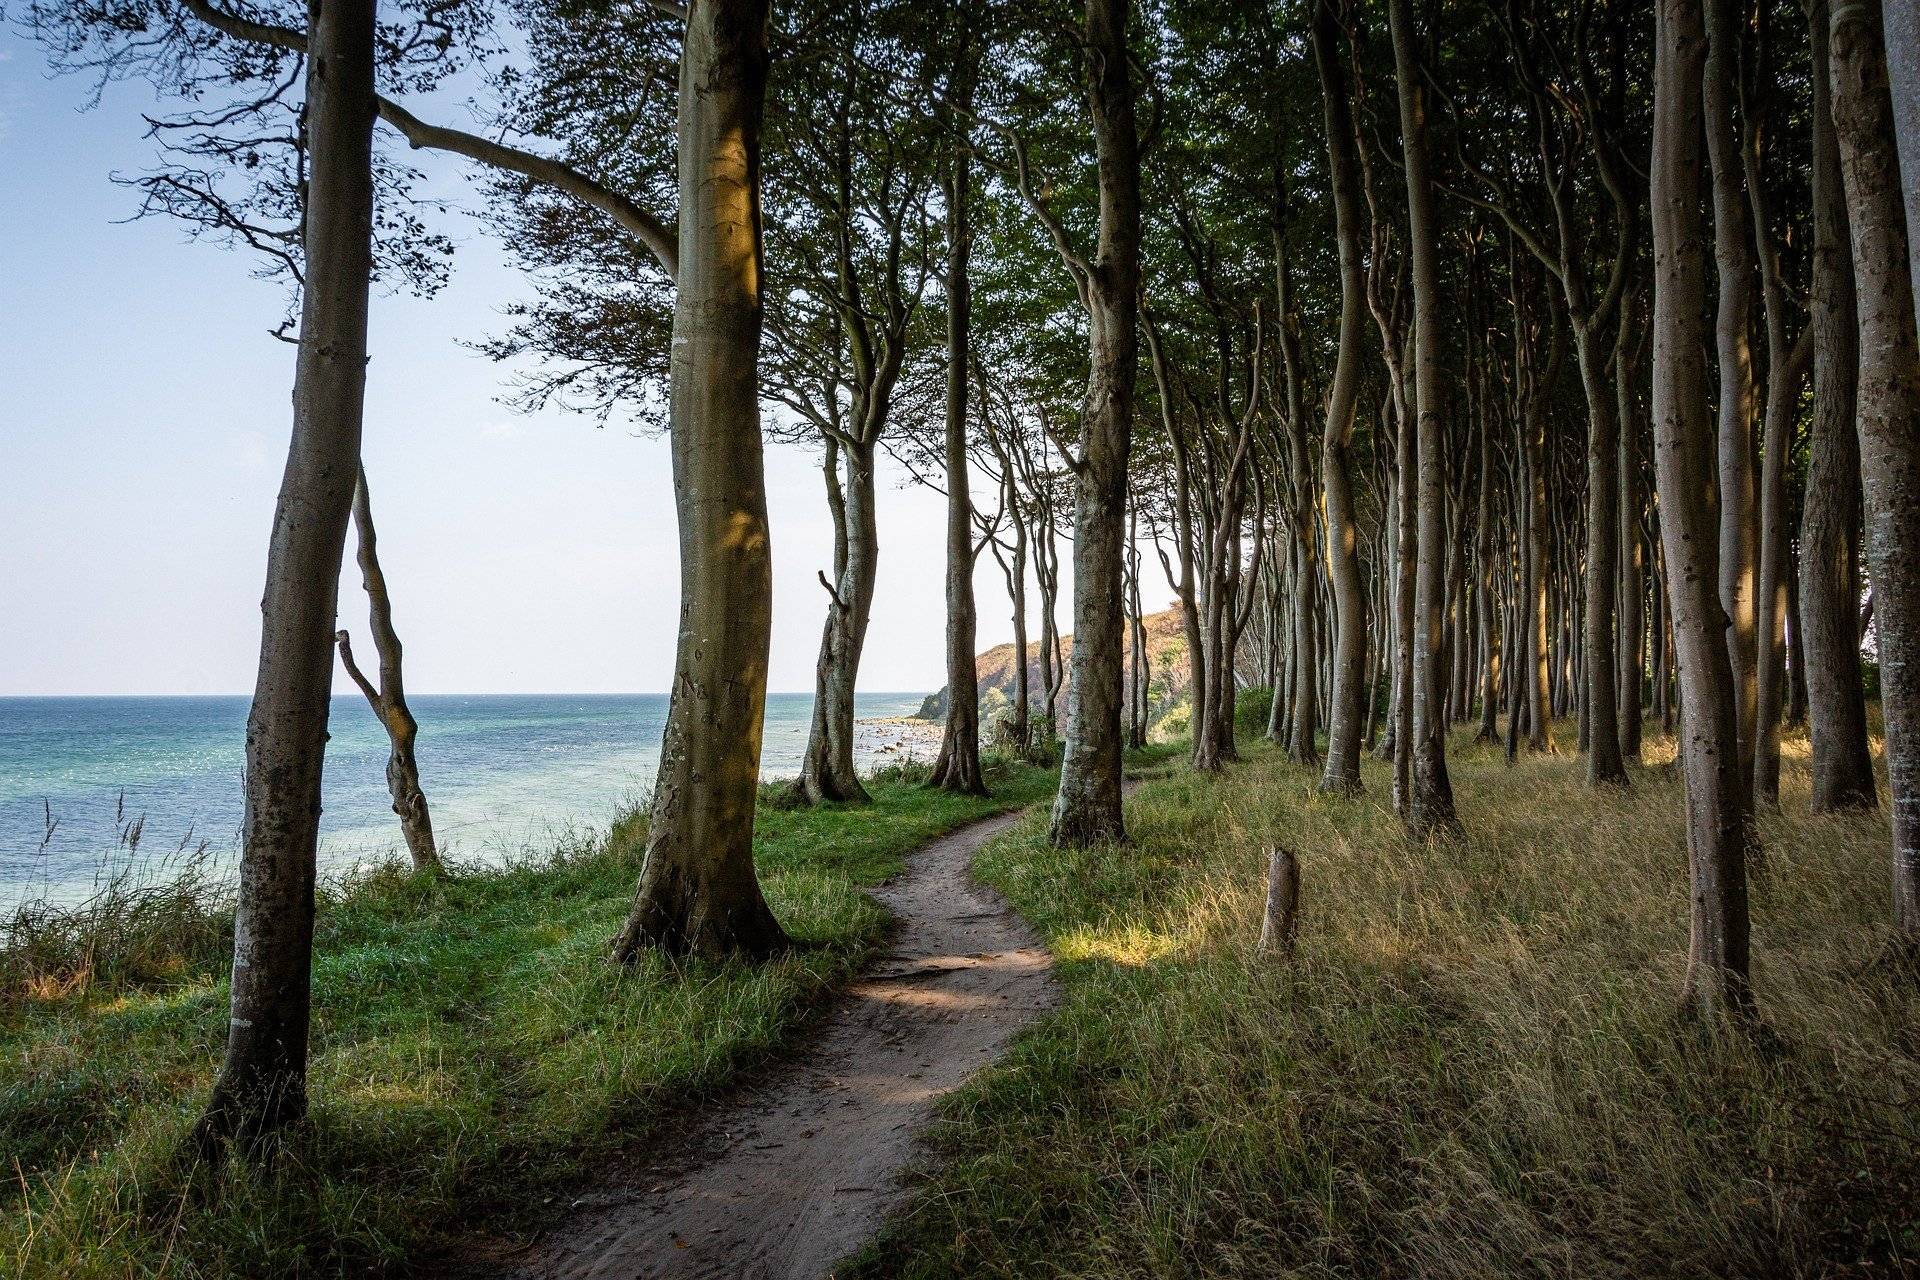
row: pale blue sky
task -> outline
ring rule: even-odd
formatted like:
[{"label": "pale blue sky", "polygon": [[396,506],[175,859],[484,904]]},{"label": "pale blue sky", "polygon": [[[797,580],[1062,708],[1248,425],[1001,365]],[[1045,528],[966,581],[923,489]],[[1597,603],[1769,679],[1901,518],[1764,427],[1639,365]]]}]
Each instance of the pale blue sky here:
[{"label": "pale blue sky", "polygon": [[[249,256],[187,241],[180,226],[160,219],[124,224],[137,196],[108,179],[153,162],[139,114],[153,102],[145,84],[114,85],[96,110],[82,111],[91,87],[82,78],[48,78],[39,47],[0,29],[0,694],[241,692],[252,689],[266,535],[286,442],[293,349],[268,335],[282,312],[281,286],[252,279]],[[365,456],[412,687],[419,691],[659,691],[670,681],[677,599],[676,543],[665,443],[558,411],[522,417],[498,402],[507,372],[458,345],[500,331],[499,311],[523,286],[477,223],[462,216],[449,224],[460,243],[451,286],[433,300],[375,298]],[[901,489],[897,470],[883,480],[881,580],[861,686],[873,690],[927,690],[942,683],[942,499],[924,488]],[[811,689],[823,598],[813,573],[830,561],[830,538],[816,461],[806,451],[773,447],[767,464],[777,566],[772,688]],[[1004,588],[989,557],[978,574],[982,647],[1011,638]],[[364,638],[364,600],[352,572],[342,584],[342,619]],[[467,191],[460,169],[431,166],[441,190]]]}]

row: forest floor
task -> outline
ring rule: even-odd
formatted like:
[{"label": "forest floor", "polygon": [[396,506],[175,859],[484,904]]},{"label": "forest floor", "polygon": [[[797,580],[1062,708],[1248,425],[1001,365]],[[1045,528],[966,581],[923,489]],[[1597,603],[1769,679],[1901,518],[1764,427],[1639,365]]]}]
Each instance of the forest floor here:
[{"label": "forest floor", "polygon": [[[1761,820],[1766,859],[1753,891],[1755,979],[1764,1025],[1758,1035],[1686,1020],[1677,1013],[1688,918],[1681,788],[1668,739],[1653,740],[1627,791],[1590,791],[1564,725],[1558,754],[1505,763],[1498,750],[1456,738],[1450,764],[1465,839],[1409,844],[1389,808],[1387,767],[1369,758],[1360,798],[1320,797],[1314,775],[1261,746],[1217,777],[1181,773],[1143,787],[1129,803],[1130,846],[1066,852],[1027,828],[988,847],[976,867],[1040,932],[1053,952],[1063,1003],[947,1102],[907,1208],[855,1266],[864,1277],[1401,1276],[1405,1277],[1920,1275],[1920,980],[1885,957],[1890,842],[1885,814],[1808,817],[1805,735],[1788,741],[1782,808]],[[1255,961],[1267,848],[1280,842],[1298,854],[1304,907],[1294,962]]]},{"label": "forest floor", "polygon": [[652,958],[626,971],[605,963],[604,947],[628,908],[646,830],[641,816],[513,867],[471,868],[437,881],[389,868],[325,890],[316,927],[312,1117],[264,1163],[233,1159],[216,1175],[182,1163],[177,1154],[209,1087],[225,1028],[232,908],[218,887],[190,883],[38,924],[33,944],[0,950],[0,1168],[0,1275],[11,1277],[353,1275],[400,1268],[482,1224],[495,1231],[529,1228],[562,1212],[588,1171],[666,1131],[690,1108],[788,1047],[810,1013],[875,955],[888,936],[888,915],[865,890],[898,874],[904,854],[970,822],[1050,796],[1054,771],[1001,762],[990,766],[991,799],[955,797],[919,786],[924,769],[881,770],[871,807],[792,811],[762,805],[755,854],[769,902],[801,947],[768,966],[671,965]]}]

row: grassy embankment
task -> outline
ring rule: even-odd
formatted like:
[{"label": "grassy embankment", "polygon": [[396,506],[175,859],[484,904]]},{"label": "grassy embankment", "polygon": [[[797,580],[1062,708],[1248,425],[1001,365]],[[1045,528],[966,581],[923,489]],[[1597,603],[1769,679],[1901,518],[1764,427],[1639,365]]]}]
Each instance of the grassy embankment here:
[{"label": "grassy embankment", "polygon": [[80,920],[47,920],[0,955],[0,1210],[0,1276],[361,1274],[399,1260],[448,1229],[550,1203],[591,1158],[637,1139],[671,1110],[779,1045],[809,1004],[854,970],[884,933],[883,913],[860,890],[896,871],[904,852],[970,819],[1050,795],[1053,771],[1000,763],[990,768],[991,801],[927,792],[899,770],[875,780],[872,808],[787,812],[763,805],[756,853],[769,901],[804,949],[763,968],[645,964],[623,973],[602,956],[629,903],[644,839],[644,818],[508,869],[462,871],[440,882],[387,870],[324,892],[316,939],[312,1119],[267,1168],[232,1162],[222,1175],[193,1177],[173,1158],[208,1089],[223,1039],[231,908],[204,884],[132,897]]},{"label": "grassy embankment", "polygon": [[[1452,774],[1467,837],[1461,845],[1408,846],[1386,804],[1386,768],[1369,759],[1362,799],[1320,798],[1310,775],[1265,750],[1216,779],[1183,773],[1144,788],[1128,805],[1133,847],[1074,853],[1048,848],[1033,825],[985,850],[979,867],[1051,940],[1068,993],[1066,1004],[948,1106],[935,1167],[866,1270],[902,1276],[1747,1276],[1920,1273],[1920,980],[1875,960],[1886,937],[1888,830],[1885,816],[1808,818],[1805,737],[1789,743],[1783,811],[1763,819],[1767,868],[1754,893],[1756,984],[1769,1033],[1758,1042],[1680,1021],[1675,1010],[1688,933],[1680,781],[1666,769],[1640,769],[1629,793],[1588,792],[1572,750],[1507,767],[1496,752],[1459,741]],[[1295,965],[1252,963],[1263,891],[1263,848],[1277,841],[1298,851],[1304,919]],[[1648,761],[1671,759],[1671,741],[1654,742]]]}]

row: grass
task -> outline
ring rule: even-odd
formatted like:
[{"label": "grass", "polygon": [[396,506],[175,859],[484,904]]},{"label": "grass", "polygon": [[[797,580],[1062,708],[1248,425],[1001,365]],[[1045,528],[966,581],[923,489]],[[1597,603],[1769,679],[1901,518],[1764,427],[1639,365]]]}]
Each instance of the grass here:
[{"label": "grass", "polygon": [[482,1218],[496,1227],[548,1205],[596,1157],[637,1141],[674,1110],[780,1046],[806,1008],[857,967],[884,933],[883,913],[860,889],[895,872],[904,852],[968,820],[1050,794],[1051,771],[1003,763],[990,767],[990,801],[925,790],[911,768],[876,777],[871,808],[784,812],[763,804],[755,852],[767,896],[790,933],[809,945],[768,966],[608,966],[602,949],[627,911],[644,842],[644,818],[627,817],[604,839],[566,841],[542,858],[432,880],[389,867],[326,890],[318,912],[310,1120],[266,1164],[234,1160],[218,1173],[191,1170],[176,1156],[210,1085],[224,1036],[231,909],[212,884],[124,887],[76,912],[39,911],[0,958],[0,1180],[0,1274],[9,1277],[355,1275],[387,1269]]},{"label": "grass", "polygon": [[[1871,963],[1887,937],[1889,836],[1885,815],[1809,818],[1805,738],[1788,742],[1783,810],[1763,820],[1768,869],[1754,889],[1756,986],[1769,1034],[1757,1040],[1679,1019],[1676,1008],[1688,933],[1680,781],[1667,768],[1641,768],[1627,793],[1588,791],[1571,750],[1506,766],[1496,751],[1458,741],[1451,760],[1465,841],[1410,846],[1386,804],[1386,768],[1369,759],[1363,798],[1321,798],[1309,774],[1264,750],[1217,778],[1182,773],[1144,787],[1129,804],[1130,847],[1055,851],[1032,823],[983,851],[979,867],[1049,938],[1066,991],[1065,1004],[951,1101],[908,1209],[858,1267],[865,1276],[1765,1276],[1920,1274],[1920,1002],[1913,973]],[[1263,887],[1263,849],[1278,841],[1297,851],[1304,911],[1295,964],[1254,962]],[[1646,753],[1655,766],[1674,749],[1659,739]]]}]

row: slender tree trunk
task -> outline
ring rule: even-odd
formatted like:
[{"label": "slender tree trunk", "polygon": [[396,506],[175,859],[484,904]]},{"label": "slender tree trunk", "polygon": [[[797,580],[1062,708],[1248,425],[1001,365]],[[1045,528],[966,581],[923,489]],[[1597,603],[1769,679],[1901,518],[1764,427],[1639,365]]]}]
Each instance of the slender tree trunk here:
[{"label": "slender tree trunk", "polygon": [[1806,657],[1813,812],[1875,807],[1877,800],[1860,666],[1857,623],[1860,595],[1858,552],[1861,524],[1860,443],[1855,426],[1859,341],[1848,212],[1831,109],[1827,3],[1821,0],[1811,14],[1813,101],[1813,242],[1810,323],[1814,339],[1814,395],[1800,547],[1800,620]]},{"label": "slender tree trunk", "polygon": [[343,663],[388,734],[391,749],[385,771],[394,812],[399,818],[415,871],[442,871],[429,809],[420,781],[415,749],[418,727],[405,698],[401,643],[392,621],[391,603],[377,549],[377,534],[373,520],[364,467],[359,468],[352,509],[358,544],[357,560],[369,602],[369,620],[379,662],[377,687],[360,671],[352,655],[349,632],[339,631],[335,639]]},{"label": "slender tree trunk", "polygon": [[679,83],[679,269],[671,348],[671,452],[680,540],[681,606],[675,674],[650,815],[648,845],[633,907],[611,950],[616,959],[629,962],[650,945],[671,954],[766,956],[787,943],[759,888],[752,853],[771,626],[771,564],[759,415],[758,352],[762,324],[759,143],[767,72],[768,0],[692,0],[684,36]]},{"label": "slender tree trunk", "polygon": [[[877,577],[878,548],[874,456],[871,446],[856,448],[844,442],[829,450],[829,469],[835,453],[846,459],[846,480],[838,501],[830,501],[836,520],[836,581],[827,585],[829,601],[816,668],[816,687],[812,724],[795,787],[798,797],[810,804],[833,802],[865,803],[871,800],[858,776],[854,753],[857,678]],[[949,720],[958,701],[949,683]],[[830,491],[837,484],[830,474]]]},{"label": "slender tree trunk", "polygon": [[1315,0],[1312,31],[1313,50],[1322,92],[1340,268],[1341,304],[1338,352],[1328,396],[1323,441],[1322,477],[1328,560],[1336,622],[1327,752],[1321,790],[1356,793],[1361,789],[1359,761],[1363,720],[1370,691],[1366,668],[1366,603],[1358,553],[1358,535],[1351,469],[1351,451],[1366,319],[1365,282],[1362,263],[1358,165],[1349,91],[1338,47],[1339,23],[1333,0]]},{"label": "slender tree trunk", "polygon": [[1614,369],[1620,429],[1617,527],[1621,553],[1621,585],[1617,634],[1620,680],[1617,696],[1620,746],[1623,760],[1639,763],[1643,740],[1643,700],[1646,620],[1645,613],[1646,575],[1640,517],[1644,503],[1640,478],[1642,428],[1636,387],[1640,385],[1641,363],[1629,349],[1628,340],[1637,311],[1637,295],[1622,300],[1622,319],[1615,348]]},{"label": "slender tree trunk", "polygon": [[1867,555],[1876,603],[1885,745],[1893,827],[1893,925],[1905,946],[1920,945],[1920,520],[1920,355],[1895,127],[1879,4],[1843,3],[1830,10],[1832,112],[1846,196],[1856,281],[1860,358],[1857,403]]},{"label": "slender tree trunk", "polygon": [[[955,146],[946,183],[947,227],[947,326],[948,354],[945,435],[947,495],[946,634],[948,709],[942,743],[933,771],[932,784],[959,794],[986,795],[979,754],[978,682],[975,664],[976,612],[973,588],[974,559],[967,431],[971,302],[969,263],[973,236],[969,214],[971,155],[965,140]],[[971,108],[971,76],[965,69],[971,54],[971,40],[961,40],[957,92],[962,110]]]},{"label": "slender tree trunk", "polygon": [[269,545],[258,672],[247,732],[241,864],[225,1056],[193,1140],[203,1155],[216,1156],[230,1140],[251,1141],[305,1117],[316,850],[329,711],[339,570],[359,462],[367,353],[368,296],[372,262],[375,5],[372,0],[336,0],[313,8],[306,65],[307,184],[304,213],[305,276],[289,450]]},{"label": "slender tree trunk", "polygon": [[1420,78],[1410,0],[1389,0],[1388,6],[1395,53],[1407,188],[1414,309],[1415,410],[1408,425],[1415,431],[1418,463],[1416,576],[1411,728],[1413,735],[1412,774],[1407,823],[1416,834],[1445,833],[1459,829],[1446,762],[1444,623],[1447,557],[1445,431],[1441,415],[1442,342],[1438,271],[1438,226],[1429,174],[1425,87]]},{"label": "slender tree trunk", "polygon": [[1719,592],[1728,627],[1726,637],[1735,685],[1742,786],[1752,777],[1757,705],[1756,593],[1758,524],[1753,455],[1756,390],[1750,336],[1753,308],[1754,238],[1744,186],[1740,120],[1737,115],[1741,77],[1742,0],[1705,0],[1708,52],[1703,81],[1704,124],[1712,177],[1714,242],[1719,284],[1715,337],[1719,365],[1718,440],[1720,505]]},{"label": "slender tree trunk", "polygon": [[1586,575],[1584,613],[1585,735],[1588,749],[1587,781],[1590,786],[1624,786],[1627,782],[1618,729],[1619,709],[1615,683],[1615,627],[1617,578],[1619,573],[1618,460],[1620,425],[1611,388],[1606,386],[1606,374],[1614,365],[1611,349],[1603,354],[1596,334],[1583,324],[1575,327],[1576,356],[1589,408]]},{"label": "slender tree trunk", "polygon": [[1086,0],[1086,36],[1091,66],[1089,89],[1099,171],[1099,249],[1088,273],[1090,362],[1075,512],[1074,565],[1075,640],[1068,697],[1066,745],[1049,836],[1055,844],[1076,847],[1125,837],[1122,809],[1122,748],[1119,713],[1124,614],[1120,593],[1126,486],[1136,375],[1140,237],[1139,150],[1126,28],[1131,9],[1128,0]]},{"label": "slender tree trunk", "polygon": [[1738,741],[1734,683],[1719,597],[1709,397],[1703,358],[1706,237],[1699,206],[1701,85],[1705,48],[1699,0],[1657,0],[1655,103],[1651,189],[1655,271],[1653,412],[1667,584],[1686,712],[1680,754],[1685,775],[1692,913],[1685,1003],[1706,1013],[1751,1011],[1746,865],[1751,827]]},{"label": "slender tree trunk", "polygon": [[[1786,486],[1794,426],[1811,347],[1810,341],[1798,341],[1788,351],[1777,333],[1770,340],[1769,389],[1764,418],[1762,471],[1760,489],[1759,583],[1756,614],[1757,660],[1755,741],[1752,786],[1756,804],[1777,804],[1779,792],[1781,729],[1786,677],[1787,560],[1790,552]],[[1783,298],[1769,306],[1770,313],[1785,306]],[[1781,321],[1769,318],[1769,329],[1777,327]]]}]

